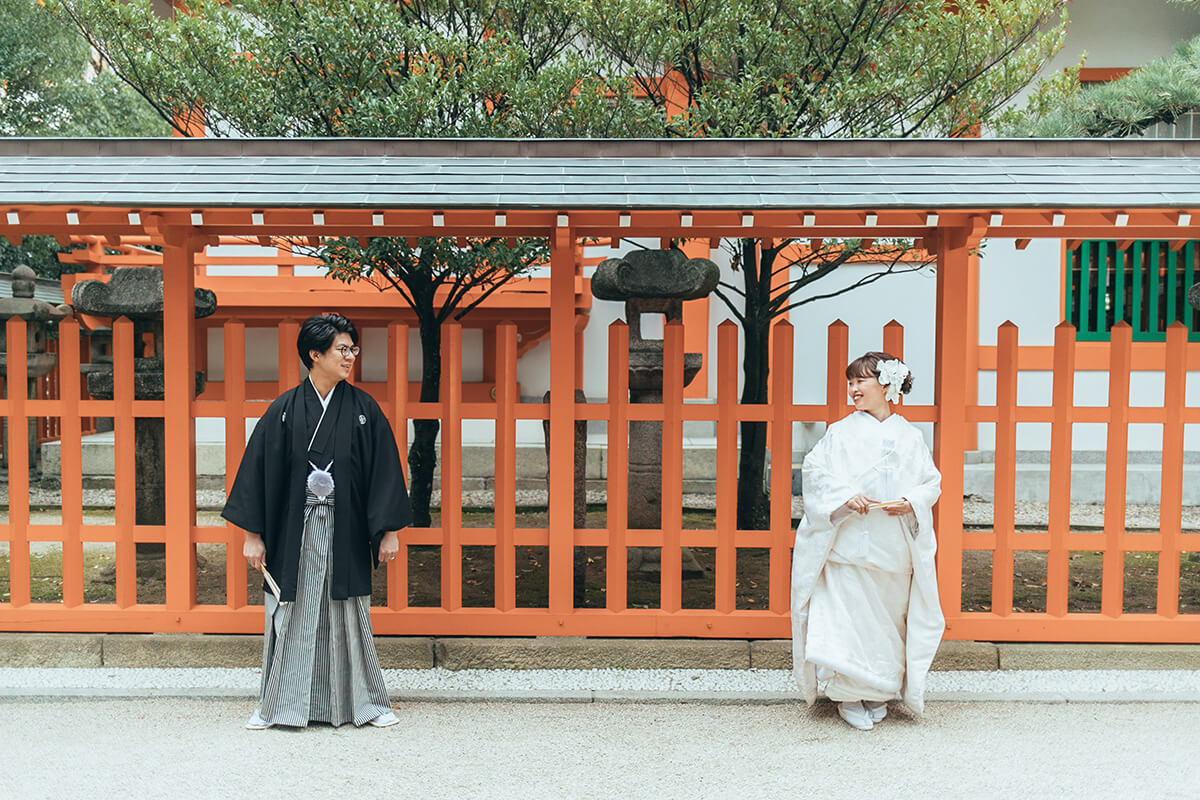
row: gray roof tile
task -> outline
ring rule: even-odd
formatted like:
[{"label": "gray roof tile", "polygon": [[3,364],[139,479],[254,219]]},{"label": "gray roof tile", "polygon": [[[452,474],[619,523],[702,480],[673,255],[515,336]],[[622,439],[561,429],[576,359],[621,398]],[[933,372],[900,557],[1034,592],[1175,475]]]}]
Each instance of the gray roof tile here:
[{"label": "gray roof tile", "polygon": [[[144,142],[146,155],[128,155],[138,142],[48,141],[0,143],[0,205],[41,204],[220,207],[557,208],[821,209],[966,208],[1071,208],[1200,207],[1200,150],[1186,145],[1153,148],[1130,145],[1080,143],[1072,150],[1042,143],[880,142],[727,144],[731,155],[720,155],[721,143],[629,143],[637,157],[620,155],[620,143],[604,143],[593,156],[580,143],[436,142],[269,142]],[[406,148],[430,149],[430,155],[394,155]],[[1062,156],[1062,152],[1090,152],[1082,156]],[[648,149],[665,155],[647,158]]]}]

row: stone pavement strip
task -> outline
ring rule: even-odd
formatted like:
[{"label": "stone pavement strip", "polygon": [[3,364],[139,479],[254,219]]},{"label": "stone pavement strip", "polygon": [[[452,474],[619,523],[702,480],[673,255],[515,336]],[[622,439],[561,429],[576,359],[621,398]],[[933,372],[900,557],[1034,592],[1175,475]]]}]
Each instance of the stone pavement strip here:
[{"label": "stone pavement strip", "polygon": [[317,726],[304,730],[245,731],[241,726],[253,708],[251,699],[9,699],[0,699],[0,798],[86,800],[111,797],[240,798],[553,798],[689,798],[1022,798],[1193,798],[1200,775],[1200,760],[1195,759],[1198,705],[1177,703],[931,703],[920,721],[897,709],[871,732],[859,732],[841,722],[828,702],[810,709],[795,703],[769,705],[514,703],[410,703],[399,706],[400,724],[386,729]]},{"label": "stone pavement strip", "polygon": [[[802,700],[789,670],[668,669],[452,670],[439,668],[423,670],[384,670],[385,681],[394,702],[448,702],[495,701],[615,703],[797,704]],[[999,670],[995,671],[944,671],[929,674],[928,701],[1145,702],[1200,703],[1200,670]],[[257,696],[261,673],[258,668],[0,668],[0,698],[193,697],[225,697],[251,700]]]},{"label": "stone pavement strip", "polygon": [[[630,639],[563,637],[408,637],[376,636],[375,640],[381,664],[386,669],[573,669],[791,669],[791,640],[693,639]],[[261,664],[261,635],[0,633],[0,667],[252,667]],[[1176,644],[1140,645],[1112,644],[1021,644],[951,641],[942,642],[932,667],[935,672],[977,670],[1115,669],[1126,670],[1200,670],[1200,645]]]}]

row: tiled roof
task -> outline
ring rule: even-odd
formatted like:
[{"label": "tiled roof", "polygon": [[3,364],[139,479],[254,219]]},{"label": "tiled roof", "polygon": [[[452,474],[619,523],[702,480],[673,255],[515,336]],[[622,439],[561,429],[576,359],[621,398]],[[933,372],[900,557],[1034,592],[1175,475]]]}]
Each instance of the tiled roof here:
[{"label": "tiled roof", "polygon": [[1200,207],[1200,147],[1188,142],[1057,142],[976,140],[783,142],[765,141],[649,142],[551,142],[354,140],[10,140],[0,144],[0,205],[172,206],[282,208],[506,208],[871,209]]}]

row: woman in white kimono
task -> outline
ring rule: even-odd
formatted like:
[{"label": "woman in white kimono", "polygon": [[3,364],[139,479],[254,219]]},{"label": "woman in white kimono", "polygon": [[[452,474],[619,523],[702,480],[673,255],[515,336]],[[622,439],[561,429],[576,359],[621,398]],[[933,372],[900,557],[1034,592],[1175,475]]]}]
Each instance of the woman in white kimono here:
[{"label": "woman in white kimono", "polygon": [[810,705],[820,692],[838,704],[839,715],[853,727],[867,731],[886,716],[888,700],[900,699],[915,713],[922,712],[926,676],[945,626],[938,600],[934,559],[936,549],[931,510],[940,493],[940,477],[919,429],[891,410],[891,403],[911,390],[912,376],[907,365],[889,354],[871,351],[847,365],[848,391],[856,411],[831,426],[803,462],[804,517],[796,533],[792,576],[793,671]]}]

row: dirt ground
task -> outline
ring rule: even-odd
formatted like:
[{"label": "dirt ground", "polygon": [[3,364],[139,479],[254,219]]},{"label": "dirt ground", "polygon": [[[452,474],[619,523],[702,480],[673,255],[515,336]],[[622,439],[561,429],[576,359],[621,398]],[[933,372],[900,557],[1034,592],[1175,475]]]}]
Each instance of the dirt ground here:
[{"label": "dirt ground", "polygon": [[[1125,553],[1124,611],[1150,613],[1156,611],[1158,555],[1152,552]],[[1046,595],[1046,558],[1044,552],[1018,551],[1014,554],[1013,591],[1015,612],[1044,612]],[[1082,551],[1069,554],[1069,610],[1077,612],[1099,612],[1103,556],[1100,552]],[[769,588],[769,552],[762,548],[738,548],[735,603],[739,609],[763,608],[767,604]],[[408,601],[413,606],[438,606],[441,601],[440,547],[410,545]],[[464,606],[491,607],[494,596],[494,560],[491,546],[463,546],[462,593]],[[546,547],[517,547],[516,571],[517,606],[547,607],[549,573]],[[576,607],[601,609],[605,604],[607,559],[604,547],[576,547]],[[715,607],[715,548],[690,548],[693,559],[681,578],[683,608],[699,609]],[[992,560],[991,551],[967,551],[963,553],[962,607],[964,611],[990,611]],[[197,603],[224,605],[226,587],[224,546],[219,544],[197,544]],[[659,606],[660,584],[655,548],[642,548],[640,569],[631,560],[626,584],[629,608],[654,608]],[[85,552],[85,602],[112,603],[115,597],[112,549],[91,545]],[[32,593],[34,602],[62,602],[61,554],[54,548],[41,548],[31,556]],[[1180,613],[1200,613],[1200,553],[1183,553],[1180,569]],[[165,578],[162,560],[144,559],[138,564],[138,603],[165,602]],[[713,529],[713,511],[687,510],[683,520],[684,529]],[[518,509],[517,528],[538,528],[547,525],[545,509]],[[491,509],[463,509],[463,527],[490,527],[493,521]],[[0,602],[9,599],[9,560],[6,552],[0,554]],[[373,603],[386,604],[387,571],[375,570]],[[589,507],[586,528],[604,528],[604,506]],[[259,596],[260,580],[252,574],[247,579],[250,598]],[[199,524],[215,524],[220,520],[202,518]]]}]

